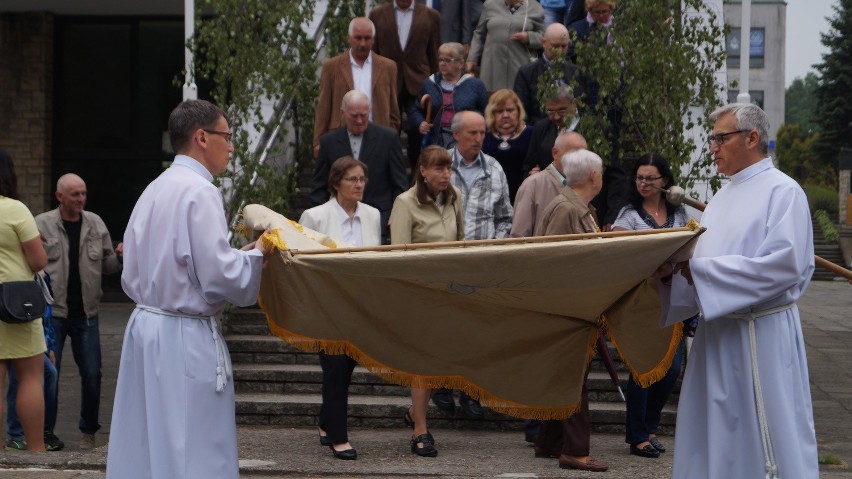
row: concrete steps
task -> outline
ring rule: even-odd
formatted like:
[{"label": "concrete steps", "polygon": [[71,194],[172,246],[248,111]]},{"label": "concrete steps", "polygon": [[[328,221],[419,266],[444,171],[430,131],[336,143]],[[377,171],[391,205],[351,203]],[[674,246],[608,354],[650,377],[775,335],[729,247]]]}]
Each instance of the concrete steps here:
[{"label": "concrete steps", "polygon": [[[843,255],[840,246],[837,242],[829,242],[824,237],[821,228],[816,220],[812,220],[813,224],[814,242],[814,254],[845,268]],[[833,273],[817,266],[812,277],[812,281],[833,281],[837,276]],[[852,234],[851,232],[842,228],[838,230],[841,235]]]},{"label": "concrete steps", "polygon": [[[236,395],[237,423],[251,425],[312,426],[317,425],[321,402],[322,373],[317,354],[300,351],[269,333],[264,314],[259,309],[235,309],[229,313],[225,325],[225,337],[232,357]],[[353,373],[349,399],[349,425],[355,427],[403,427],[402,415],[410,404],[409,389],[385,382],[358,365]],[[601,362],[595,358],[591,365],[588,382],[591,416],[594,430],[600,432],[623,432],[625,405]],[[430,427],[502,430],[522,430],[524,421],[487,410],[484,420],[472,420],[465,418],[458,407],[453,417],[430,405],[429,418]],[[677,388],[663,414],[661,427],[665,433],[673,431],[676,416]],[[628,373],[614,349],[610,347],[610,353],[616,362],[621,388],[626,389]]]}]

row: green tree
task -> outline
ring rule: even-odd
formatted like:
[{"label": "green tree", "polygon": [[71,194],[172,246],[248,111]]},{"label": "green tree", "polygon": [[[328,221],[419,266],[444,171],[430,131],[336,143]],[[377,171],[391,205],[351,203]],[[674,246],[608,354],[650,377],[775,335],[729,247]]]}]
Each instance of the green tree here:
[{"label": "green tree", "polygon": [[820,131],[816,121],[816,111],[817,91],[819,87],[819,78],[812,72],[808,72],[804,79],[797,77],[785,91],[785,124],[799,124],[804,133],[811,134]]},{"label": "green tree", "polygon": [[[214,101],[226,110],[234,137],[234,151],[229,169],[219,180],[226,190],[225,209],[228,218],[234,218],[244,204],[259,203],[281,213],[287,213],[298,190],[298,174],[302,165],[312,162],[312,142],[314,111],[318,88],[318,38],[309,37],[307,26],[313,22],[317,1],[205,0],[198,5],[198,16],[207,15],[199,23],[196,36],[190,44],[196,54],[198,76],[211,81],[215,86],[211,94]],[[348,0],[329,0],[323,27],[325,46],[329,52],[340,52],[345,41],[348,23],[353,16],[363,13],[364,3]],[[251,148],[247,128],[261,134],[261,147]],[[262,108],[270,104],[276,105],[275,111],[265,122]],[[270,149],[262,148],[267,144],[275,145]]]},{"label": "green tree", "polygon": [[819,133],[808,134],[799,124],[784,124],[779,129],[777,135],[776,151],[779,168],[787,174],[802,184],[809,183],[823,185],[830,184],[833,172],[820,162],[814,151],[814,144],[818,141]]},{"label": "green tree", "polygon": [[852,0],[838,0],[833,7],[834,15],[829,20],[831,30],[821,35],[822,42],[830,51],[823,56],[823,61],[815,67],[820,75],[817,93],[817,119],[820,129],[820,138],[815,147],[821,162],[835,170],[835,179],[838,154],[841,147],[849,147],[851,136],[850,131],[850,122],[852,122],[852,104],[849,100],[849,93],[852,89]]},{"label": "green tree", "polygon": [[[716,73],[724,64],[726,56],[724,44],[724,28],[718,26],[718,17],[700,0],[670,1],[666,0],[648,1],[631,0],[618,3],[617,22],[611,30],[597,29],[586,42],[575,42],[577,61],[583,75],[595,79],[597,90],[581,79],[575,82],[575,87],[580,88],[581,128],[592,150],[611,160],[631,159],[648,152],[656,152],[669,159],[677,176],[699,147],[690,135],[684,135],[684,128],[710,130],[709,113],[720,104],[719,96],[725,87],[716,81]],[[688,188],[701,180],[708,181],[715,188],[720,185],[709,155],[701,154],[701,160],[691,165],[691,171],[678,181]],[[610,126],[619,115],[621,122],[618,144]],[[703,107],[703,114],[697,112],[696,106]],[[599,97],[596,102],[592,94],[596,92]]]}]

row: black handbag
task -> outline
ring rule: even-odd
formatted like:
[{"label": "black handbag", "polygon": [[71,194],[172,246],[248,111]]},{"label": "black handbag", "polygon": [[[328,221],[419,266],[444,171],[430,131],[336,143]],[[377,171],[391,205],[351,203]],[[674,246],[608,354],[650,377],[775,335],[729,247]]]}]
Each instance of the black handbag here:
[{"label": "black handbag", "polygon": [[25,323],[45,315],[47,304],[41,287],[37,281],[15,281],[13,282],[0,283],[0,320],[9,323]]}]

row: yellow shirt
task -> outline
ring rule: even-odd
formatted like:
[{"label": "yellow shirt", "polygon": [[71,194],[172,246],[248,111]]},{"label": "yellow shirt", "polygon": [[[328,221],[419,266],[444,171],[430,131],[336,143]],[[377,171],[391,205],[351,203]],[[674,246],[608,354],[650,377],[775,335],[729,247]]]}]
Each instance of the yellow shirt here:
[{"label": "yellow shirt", "polygon": [[[21,244],[39,236],[34,218],[26,206],[19,201],[0,196],[0,282],[33,280],[34,272],[30,269],[23,251]],[[44,352],[46,348],[41,318],[27,323],[11,324],[0,321],[0,359],[7,359],[31,357]]]}]

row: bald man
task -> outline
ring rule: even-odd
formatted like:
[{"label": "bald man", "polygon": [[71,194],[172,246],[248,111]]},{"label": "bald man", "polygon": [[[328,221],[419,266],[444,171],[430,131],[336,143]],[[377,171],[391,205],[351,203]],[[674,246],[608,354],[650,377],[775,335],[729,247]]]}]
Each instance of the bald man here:
[{"label": "bald man", "polygon": [[52,315],[56,341],[55,357],[57,374],[60,370],[65,339],[70,336],[73,355],[81,376],[82,392],[79,426],[82,435],[78,445],[82,450],[96,447],[95,433],[101,427],[98,420],[101,383],[101,356],[98,319],[99,302],[102,294],[101,283],[102,274],[112,274],[120,271],[123,246],[120,242],[114,250],[110,235],[103,221],[97,214],[84,210],[87,194],[86,183],[76,174],[66,174],[58,179],[55,195],[60,207],[36,216],[36,222],[41,235],[44,239],[48,260],[47,270],[51,277],[54,296]]},{"label": "bald man", "polygon": [[521,185],[516,196],[510,237],[524,237],[533,236],[534,229],[541,213],[560,193],[563,187],[567,185],[561,162],[562,156],[567,152],[587,148],[587,143],[584,137],[575,131],[565,131],[557,136],[552,151],[553,162],[542,171],[528,176]]},{"label": "bald man", "polygon": [[[543,55],[535,61],[521,67],[516,76],[513,89],[520,98],[527,116],[526,123],[532,125],[545,117],[537,96],[539,77],[552,67],[552,63],[560,53],[565,56],[570,45],[570,40],[567,28],[562,23],[553,23],[546,28],[542,41]],[[569,85],[576,72],[577,68],[566,56],[565,62],[562,66],[563,72],[560,80]]]}]

